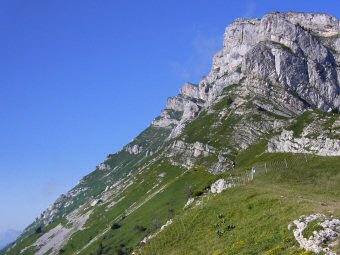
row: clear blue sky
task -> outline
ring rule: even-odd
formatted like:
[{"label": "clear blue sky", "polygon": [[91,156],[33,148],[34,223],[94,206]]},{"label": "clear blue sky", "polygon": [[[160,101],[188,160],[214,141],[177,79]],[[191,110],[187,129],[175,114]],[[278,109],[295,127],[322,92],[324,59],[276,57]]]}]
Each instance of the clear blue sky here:
[{"label": "clear blue sky", "polygon": [[273,10],[286,11],[306,11],[327,12],[340,17],[340,0],[290,1],[263,1],[187,0],[152,1],[128,0],[29,0],[0,0],[0,179],[0,232],[9,228],[22,229],[62,193],[74,186],[80,178],[89,172],[110,153],[115,152],[139,133],[156,117],[164,106],[168,96],[177,94],[179,88],[186,81],[196,82],[209,71],[213,53],[222,47],[222,40],[225,27],[237,17],[260,17]]}]

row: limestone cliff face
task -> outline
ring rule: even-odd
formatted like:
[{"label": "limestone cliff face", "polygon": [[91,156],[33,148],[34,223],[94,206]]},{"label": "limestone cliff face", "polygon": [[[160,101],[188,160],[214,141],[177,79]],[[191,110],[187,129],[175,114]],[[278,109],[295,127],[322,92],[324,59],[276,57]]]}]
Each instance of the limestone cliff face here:
[{"label": "limestone cliff face", "polygon": [[[279,100],[281,105],[297,113],[309,106],[316,107],[322,110],[339,109],[339,66],[336,60],[339,56],[339,33],[339,21],[334,17],[324,14],[280,13],[272,13],[265,16],[260,20],[249,20],[241,19],[236,21],[227,28],[224,41],[224,48],[214,59],[214,68],[207,81],[211,84],[216,78],[224,75],[231,76],[239,66],[246,80],[246,84],[250,92],[265,97],[274,97]],[[333,50],[323,43],[323,37],[330,39],[333,43]],[[215,93],[213,93],[207,97],[213,98]],[[218,94],[219,88],[213,88]]]},{"label": "limestone cliff face", "polygon": [[211,72],[196,86],[188,83],[183,86],[178,96],[169,99],[167,108],[183,113],[182,119],[175,121],[166,121],[174,127],[169,138],[174,138],[179,135],[188,121],[196,117],[200,111],[213,103],[226,87],[242,82],[245,93],[251,97],[256,96],[260,105],[267,110],[283,116],[294,116],[311,107],[320,109],[324,111],[340,110],[340,89],[339,85],[340,69],[340,21],[336,18],[327,14],[311,13],[285,13],[273,12],[260,19],[238,19],[227,27],[224,37],[223,49],[214,56]]},{"label": "limestone cliff face", "polygon": [[[180,90],[179,95],[173,97],[169,97],[167,103],[166,107],[161,113],[160,117],[151,123],[155,126],[171,128],[172,131],[169,137],[170,139],[178,136],[189,121],[196,117],[204,105],[204,100],[200,99],[199,90],[198,86],[190,83],[186,83]],[[169,113],[170,110],[173,114],[172,117]]]}]

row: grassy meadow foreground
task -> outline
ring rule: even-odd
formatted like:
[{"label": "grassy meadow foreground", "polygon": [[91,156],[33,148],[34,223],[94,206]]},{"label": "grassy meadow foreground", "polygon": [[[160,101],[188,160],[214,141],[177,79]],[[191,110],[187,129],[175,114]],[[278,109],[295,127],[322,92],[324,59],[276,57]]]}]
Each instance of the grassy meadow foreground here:
[{"label": "grassy meadow foreground", "polygon": [[[329,216],[340,217],[340,157],[332,157],[328,158],[307,156],[307,163],[301,155],[281,154],[263,154],[254,164],[267,162],[267,164],[273,163],[274,167],[265,173],[255,177],[253,181],[243,186],[229,189],[218,195],[209,195],[205,197],[203,205],[195,206],[186,210],[182,215],[175,218],[175,222],[142,249],[140,254],[157,254],[161,250],[166,254],[258,254],[314,254],[300,249],[299,245],[294,238],[292,231],[287,229],[290,223],[302,215],[308,215],[319,212]],[[286,159],[289,167],[285,167],[284,159]],[[334,251],[340,252],[340,245]]]}]

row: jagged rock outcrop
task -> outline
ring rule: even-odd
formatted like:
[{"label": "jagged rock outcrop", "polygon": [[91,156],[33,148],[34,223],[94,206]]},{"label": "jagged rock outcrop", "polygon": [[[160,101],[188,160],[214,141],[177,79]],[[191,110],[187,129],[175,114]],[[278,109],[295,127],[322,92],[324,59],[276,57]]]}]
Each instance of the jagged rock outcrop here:
[{"label": "jagged rock outcrop", "polygon": [[[319,214],[314,214],[306,217],[303,216],[293,222],[296,228],[292,230],[295,238],[299,243],[301,247],[309,251],[314,252],[318,254],[322,252],[323,253],[329,255],[336,255],[336,253],[332,250],[333,246],[337,245],[337,239],[340,235],[340,219],[326,219],[325,215]],[[308,226],[312,222],[319,220],[318,226],[322,229],[318,231],[313,231],[312,236],[304,236],[304,232]],[[288,228],[290,229],[294,227],[291,223]]]},{"label": "jagged rock outcrop", "polygon": [[105,171],[110,170],[111,170],[110,166],[108,164],[102,163],[98,165],[97,168],[99,170]]},{"label": "jagged rock outcrop", "polygon": [[316,139],[303,136],[302,137],[294,138],[294,133],[291,131],[284,130],[280,135],[275,137],[271,139],[268,145],[268,152],[283,152],[298,153],[302,153],[315,154],[321,156],[340,156],[340,139],[332,139],[322,136],[315,138]]},{"label": "jagged rock outcrop", "polygon": [[[198,115],[199,111],[202,109],[203,103],[195,98],[190,98],[186,96],[182,96],[181,94],[178,96],[169,98],[166,109],[171,109],[182,113],[181,119],[179,121],[177,125],[172,131],[169,137],[170,139],[172,138],[176,138],[181,132],[184,128],[187,123]],[[191,92],[187,91],[184,93],[192,94]]]},{"label": "jagged rock outcrop", "polygon": [[[217,174],[223,173],[233,168],[234,166],[234,162],[228,158],[225,152],[217,150],[213,147],[206,144],[200,142],[196,142],[192,144],[185,142],[181,140],[176,140],[170,145],[164,154],[164,157],[168,158],[171,164],[189,169],[195,166],[205,166],[210,173]],[[208,161],[208,157],[213,158],[212,162]]]},{"label": "jagged rock outcrop", "polygon": [[125,149],[128,153],[136,155],[142,152],[143,151],[143,147],[136,144],[131,146],[130,145],[125,148]]},{"label": "jagged rock outcrop", "polygon": [[[163,128],[173,128],[173,127],[178,125],[179,121],[180,120],[178,120],[172,116],[171,117],[171,112],[170,112],[166,109],[162,111],[159,117],[152,122],[152,125],[156,127]],[[181,112],[178,113],[182,114]]]},{"label": "jagged rock outcrop", "polygon": [[228,182],[223,179],[220,179],[218,180],[211,185],[211,189],[210,189],[212,193],[216,193],[218,194],[225,190],[234,186],[233,184]]},{"label": "jagged rock outcrop", "polygon": [[195,164],[200,158],[201,157],[208,157],[208,156],[216,153],[216,150],[211,146],[198,142],[191,144],[185,143],[184,141],[178,140],[177,139],[170,147],[165,156],[169,158],[174,165],[180,165],[183,167],[188,168],[192,168]]},{"label": "jagged rock outcrop", "polygon": [[171,128],[172,130],[169,139],[177,137],[188,122],[197,116],[200,110],[202,109],[204,101],[199,98],[199,91],[197,86],[190,83],[186,83],[180,90],[180,94],[176,96],[168,98],[167,102],[166,107],[161,113],[159,117],[152,122],[152,125],[159,127]]},{"label": "jagged rock outcrop", "polygon": [[200,99],[200,95],[198,86],[194,84],[190,83],[185,83],[180,90],[180,94],[186,97],[197,99]]},{"label": "jagged rock outcrop", "polygon": [[234,161],[230,160],[226,154],[222,152],[223,153],[219,153],[217,157],[217,162],[211,165],[208,169],[209,172],[215,174],[220,174],[226,172],[226,170],[230,170],[230,169],[234,168]]},{"label": "jagged rock outcrop", "polygon": [[294,12],[296,13],[287,13],[287,19],[294,24],[299,24],[303,27],[307,29],[320,36],[328,37],[337,35],[340,30],[340,23],[338,19],[330,15],[321,13],[305,13],[299,12],[301,13]]},{"label": "jagged rock outcrop", "polygon": [[293,125],[293,130],[282,130],[281,134],[275,136],[268,142],[268,152],[280,152],[303,153],[308,153],[323,156],[340,156],[340,117],[335,114],[323,114],[319,112],[308,111],[303,114],[305,115],[299,116],[300,120],[294,120]]}]

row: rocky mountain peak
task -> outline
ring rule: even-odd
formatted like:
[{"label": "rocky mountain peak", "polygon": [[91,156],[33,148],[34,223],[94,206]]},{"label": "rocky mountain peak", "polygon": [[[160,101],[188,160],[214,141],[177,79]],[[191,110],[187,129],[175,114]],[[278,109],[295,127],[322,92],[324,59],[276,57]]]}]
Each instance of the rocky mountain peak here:
[{"label": "rocky mountain peak", "polygon": [[188,82],[184,84],[180,90],[180,94],[187,97],[198,99],[200,98],[200,95],[198,85],[196,85]]},{"label": "rocky mountain peak", "polygon": [[304,28],[312,31],[320,36],[328,37],[331,36],[337,35],[339,32],[340,27],[340,23],[338,19],[335,17],[331,15],[323,13],[312,13],[292,12],[287,12],[289,13],[284,14],[286,13],[280,14],[285,16],[290,22],[296,25],[298,24],[302,26]]},{"label": "rocky mountain peak", "polygon": [[[185,83],[177,97],[171,97],[168,101],[167,108],[182,112],[184,120],[180,121],[181,129],[186,122],[196,116],[199,110],[206,108],[213,104],[218,96],[222,93],[223,89],[233,84],[243,83],[245,93],[250,97],[256,97],[267,102],[266,110],[273,109],[276,113],[280,112],[284,116],[293,116],[300,113],[309,108],[318,108],[324,111],[340,110],[340,89],[339,85],[340,69],[340,21],[335,17],[327,14],[290,12],[286,13],[272,12],[259,19],[237,19],[227,27],[224,36],[223,49],[215,55],[210,73],[199,82],[198,86],[190,83]],[[199,103],[192,99],[200,99]]]}]

